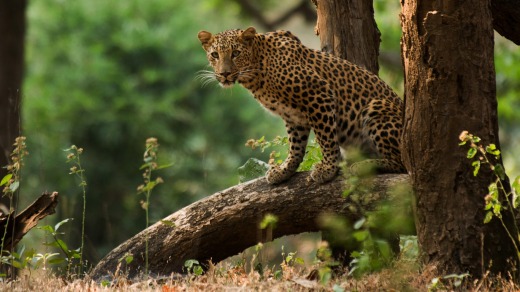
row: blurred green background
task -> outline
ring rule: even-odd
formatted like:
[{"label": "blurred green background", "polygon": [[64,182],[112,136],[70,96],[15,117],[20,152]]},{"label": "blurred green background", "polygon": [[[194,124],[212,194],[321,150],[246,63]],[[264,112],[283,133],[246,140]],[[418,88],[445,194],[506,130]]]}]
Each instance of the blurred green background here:
[{"label": "blurred green background", "polygon": [[[283,2],[271,0],[255,1],[189,0],[133,0],[117,1],[95,0],[31,0],[28,11],[28,33],[26,39],[26,73],[23,91],[23,126],[29,149],[21,192],[20,205],[24,206],[45,191],[60,191],[59,213],[45,220],[49,224],[67,218],[76,218],[65,230],[66,242],[79,244],[82,201],[79,181],[70,175],[64,150],[73,144],[84,148],[82,159],[87,181],[86,256],[94,264],[109,251],[145,227],[144,212],[138,202],[144,198],[135,191],[142,181],[140,168],[146,137],[157,137],[160,144],[160,161],[174,163],[173,167],[159,171],[166,184],[157,187],[151,197],[151,217],[154,222],[205,196],[238,183],[237,169],[250,157],[266,160],[268,155],[243,146],[247,139],[265,136],[268,140],[284,133],[282,121],[266,112],[239,86],[225,90],[213,83],[205,87],[195,78],[199,70],[206,69],[207,61],[196,36],[199,30],[217,31],[253,25],[261,32],[276,29],[292,30],[309,46],[319,49],[319,41],[313,32],[315,20],[311,1],[292,0]],[[516,146],[520,136],[520,53],[517,46],[497,36],[496,41],[496,64],[502,145],[506,166],[510,173],[519,174],[520,151]],[[399,2],[376,0],[376,21],[382,33],[380,75],[402,96],[403,81],[400,54]],[[24,242],[29,245],[42,243],[43,231],[32,231]],[[293,9],[286,21],[276,21]],[[253,9],[243,3],[253,3]]]}]

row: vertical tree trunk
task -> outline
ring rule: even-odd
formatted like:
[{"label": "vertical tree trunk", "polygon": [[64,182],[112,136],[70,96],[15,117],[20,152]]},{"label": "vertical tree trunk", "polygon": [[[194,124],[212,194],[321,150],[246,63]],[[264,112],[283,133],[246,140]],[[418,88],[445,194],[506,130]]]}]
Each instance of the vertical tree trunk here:
[{"label": "vertical tree trunk", "polygon": [[[464,129],[482,138],[485,144],[494,143],[499,147],[495,84],[493,30],[489,1],[474,0],[440,3],[433,0],[401,0],[402,8],[401,22],[403,30],[402,51],[405,74],[405,99],[406,109],[404,121],[403,148],[403,161],[410,172],[416,198],[416,222],[419,242],[425,261],[437,263],[442,272],[451,273],[469,272],[477,277],[492,263],[491,270],[507,271],[506,257],[515,255],[511,241],[497,220],[493,219],[490,224],[483,224],[484,212],[484,197],[487,193],[487,187],[493,181],[492,173],[482,170],[478,177],[473,176],[470,161],[465,157],[466,151],[458,146],[458,136]],[[511,218],[505,217],[506,224],[512,223]]]},{"label": "vertical tree trunk", "polygon": [[0,101],[0,168],[0,179],[6,174],[4,166],[8,164],[8,156],[12,149],[12,145],[15,139],[19,134],[20,100],[20,91],[22,82],[23,68],[24,45],[26,0],[2,0],[0,3]]},{"label": "vertical tree trunk", "polygon": [[[363,67],[377,75],[379,68],[378,62],[380,38],[380,33],[374,18],[373,2],[365,0],[352,0],[348,1],[334,0],[312,0],[317,8],[318,20],[317,18],[316,33],[320,36],[321,48],[322,50],[349,61],[355,64]],[[335,246],[332,244],[333,255],[337,258],[342,258],[344,264],[348,265],[350,261],[350,251],[345,250],[345,246]],[[399,236],[395,235],[387,239],[394,252],[399,253]],[[329,234],[324,232],[322,237],[330,243],[334,242],[334,234]],[[373,231],[377,233],[378,229]],[[356,247],[347,247],[352,248],[356,249]]]},{"label": "vertical tree trunk", "polygon": [[316,34],[320,35],[321,50],[335,55],[365,68],[373,73],[377,74],[379,69],[378,62],[380,38],[380,33],[374,18],[373,2],[365,0],[351,0],[347,1],[331,0],[313,0],[317,8],[317,12],[318,18],[316,28]]}]

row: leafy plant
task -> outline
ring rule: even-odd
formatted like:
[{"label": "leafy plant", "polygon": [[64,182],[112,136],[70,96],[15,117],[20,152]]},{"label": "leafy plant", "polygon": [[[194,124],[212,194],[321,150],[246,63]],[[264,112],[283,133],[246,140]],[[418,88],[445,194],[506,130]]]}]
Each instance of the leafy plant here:
[{"label": "leafy plant", "polygon": [[[262,153],[269,149],[273,149],[270,153],[268,163],[263,162],[256,159],[249,159],[243,166],[239,168],[240,182],[258,177],[263,176],[268,169],[270,165],[282,163],[285,156],[287,156],[287,146],[289,145],[289,141],[288,137],[276,136],[272,141],[267,141],[263,135],[260,139],[250,139],[246,142],[245,146],[249,147],[253,150],[260,149]],[[321,149],[315,140],[310,140],[306,148],[306,153],[302,162],[301,162],[297,171],[306,171],[311,170],[313,165],[322,160],[322,156]]]},{"label": "leafy plant", "polygon": [[199,261],[192,259],[185,261],[184,266],[185,270],[189,273],[193,273],[195,275],[199,276],[203,274],[203,269],[199,262]]},{"label": "leafy plant", "polygon": [[[149,211],[150,197],[153,190],[157,185],[163,183],[163,179],[160,177],[152,178],[152,172],[165,168],[169,167],[173,164],[163,165],[158,165],[157,160],[158,151],[159,145],[157,139],[152,137],[147,139],[145,145],[146,148],[144,154],[143,158],[144,162],[140,169],[144,171],[143,176],[144,180],[144,184],[140,185],[137,189],[138,193],[145,195],[145,200],[141,202],[141,207],[145,210],[146,220],[146,228],[150,227],[149,226]],[[145,240],[145,274],[148,275],[148,235],[146,235]]]},{"label": "leafy plant", "polygon": [[67,163],[72,164],[69,174],[77,176],[80,180],[79,186],[80,186],[82,190],[83,206],[82,214],[81,231],[81,237],[80,254],[79,265],[80,269],[79,273],[82,274],[84,265],[83,258],[85,231],[86,205],[86,187],[87,185],[85,175],[84,176],[85,171],[82,166],[80,157],[83,152],[83,148],[79,148],[73,144],[70,148],[65,150],[65,151],[70,153],[67,156]]},{"label": "leafy plant", "polygon": [[[58,256],[60,253],[49,253],[41,254],[43,253],[38,253],[33,249],[26,250],[25,246],[22,245],[20,249],[16,252],[3,251],[5,252],[0,258],[0,262],[3,264],[10,265],[15,268],[21,270],[23,269],[36,270],[41,268],[46,269],[46,264],[54,257]],[[0,277],[5,277],[5,274],[1,274]]]},{"label": "leafy plant", "polygon": [[332,277],[332,273],[333,269],[339,266],[339,262],[338,262],[333,258],[331,250],[327,242],[322,242],[317,250],[316,255],[316,264],[318,265],[317,272],[317,276],[322,284],[327,284]]},{"label": "leafy plant", "polygon": [[497,218],[507,233],[516,251],[517,258],[520,262],[520,256],[519,241],[520,231],[517,225],[516,220],[512,220],[514,230],[509,230],[503,219],[502,213],[504,210],[511,213],[512,218],[516,218],[516,214],[519,203],[520,185],[520,175],[515,178],[512,185],[513,189],[509,192],[504,184],[506,177],[505,169],[499,161],[501,153],[495,144],[490,144],[484,147],[481,143],[481,138],[472,134],[467,131],[463,131],[459,137],[460,142],[459,146],[468,145],[467,158],[473,160],[471,164],[473,168],[473,175],[477,176],[482,166],[487,166],[492,172],[495,178],[493,182],[488,187],[489,193],[484,197],[486,213],[484,219],[484,223],[489,223],[493,218]]},{"label": "leafy plant", "polygon": [[[10,156],[10,164],[6,166],[7,171],[7,175],[2,178],[0,182],[0,187],[4,186],[2,192],[4,197],[8,197],[9,201],[9,210],[7,210],[7,217],[6,221],[4,225],[5,226],[0,245],[0,254],[3,258],[4,253],[5,241],[8,230],[9,222],[11,220],[11,216],[14,212],[13,205],[13,199],[19,188],[21,179],[21,171],[24,164],[24,159],[28,154],[26,144],[26,137],[20,136],[15,139],[14,148]],[[10,266],[15,266],[12,262]]]},{"label": "leafy plant", "polygon": [[[65,234],[59,231],[62,226],[67,223],[73,220],[72,218],[68,218],[59,222],[53,226],[49,225],[42,226],[37,228],[42,230],[48,235],[52,237],[52,242],[45,242],[44,245],[56,248],[63,253],[63,257],[56,257],[48,261],[48,263],[58,265],[65,262],[67,275],[70,276],[71,271],[73,266],[79,265],[81,270],[80,260],[81,258],[81,252],[80,248],[76,249],[72,249],[59,237]],[[76,263],[76,259],[78,262]]]},{"label": "leafy plant", "polygon": [[297,252],[290,252],[286,254],[284,250],[284,246],[282,244],[281,249],[282,263],[280,264],[281,268],[280,270],[276,270],[273,275],[275,279],[281,279],[285,270],[289,269],[289,267],[292,267],[296,265],[301,265],[302,267],[305,263],[305,262],[303,258],[297,256]]}]

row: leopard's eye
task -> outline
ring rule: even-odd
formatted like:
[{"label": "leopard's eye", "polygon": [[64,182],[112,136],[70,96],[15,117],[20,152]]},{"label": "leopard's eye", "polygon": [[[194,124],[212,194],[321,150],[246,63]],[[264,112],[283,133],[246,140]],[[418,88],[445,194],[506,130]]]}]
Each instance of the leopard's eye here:
[{"label": "leopard's eye", "polygon": [[219,57],[219,56],[218,52],[212,52],[211,55],[213,58],[218,59]]},{"label": "leopard's eye", "polygon": [[234,50],[232,53],[232,57],[234,58],[238,56],[238,54],[239,56],[241,52],[238,50]]}]

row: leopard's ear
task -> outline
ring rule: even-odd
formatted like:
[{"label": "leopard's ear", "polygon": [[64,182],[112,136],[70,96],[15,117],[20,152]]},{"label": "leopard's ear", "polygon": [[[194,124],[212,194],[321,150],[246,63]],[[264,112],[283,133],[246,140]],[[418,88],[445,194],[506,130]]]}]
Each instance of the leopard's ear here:
[{"label": "leopard's ear", "polygon": [[200,41],[204,48],[205,47],[210,46],[213,41],[213,36],[210,32],[206,31],[201,31],[198,33],[198,37]]},{"label": "leopard's ear", "polygon": [[256,34],[256,30],[254,27],[250,27],[241,33],[240,37],[240,41],[245,44],[248,45],[249,45],[253,42],[252,41]]}]

